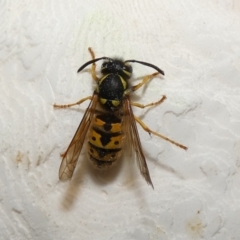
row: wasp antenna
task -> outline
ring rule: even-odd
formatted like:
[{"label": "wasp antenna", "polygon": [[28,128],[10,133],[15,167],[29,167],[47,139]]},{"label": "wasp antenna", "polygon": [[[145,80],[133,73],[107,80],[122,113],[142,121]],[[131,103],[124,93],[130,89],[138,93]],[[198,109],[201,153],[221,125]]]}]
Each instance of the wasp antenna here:
[{"label": "wasp antenna", "polygon": [[77,72],[79,72],[85,68],[87,66],[100,60],[105,60],[110,58],[104,57],[100,57],[102,58],[97,58],[89,61],[84,64],[79,68]]},{"label": "wasp antenna", "polygon": [[126,62],[125,60],[125,64],[127,62],[134,62],[139,63],[143,65],[151,67],[157,71],[161,74],[164,75],[164,71],[159,68],[156,66],[152,64],[145,62],[134,60],[127,60]]}]

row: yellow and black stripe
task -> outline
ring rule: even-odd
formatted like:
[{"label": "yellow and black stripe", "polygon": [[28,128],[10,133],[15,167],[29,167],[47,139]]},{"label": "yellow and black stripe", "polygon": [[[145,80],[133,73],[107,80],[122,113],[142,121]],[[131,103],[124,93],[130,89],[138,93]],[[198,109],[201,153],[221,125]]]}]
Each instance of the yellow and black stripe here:
[{"label": "yellow and black stripe", "polygon": [[88,152],[90,156],[90,160],[99,168],[103,168],[111,165],[118,159],[121,154],[122,144],[122,137],[123,139],[122,131],[122,120],[114,115],[115,114],[111,114],[105,113],[107,114],[96,115],[93,125],[89,133]]}]

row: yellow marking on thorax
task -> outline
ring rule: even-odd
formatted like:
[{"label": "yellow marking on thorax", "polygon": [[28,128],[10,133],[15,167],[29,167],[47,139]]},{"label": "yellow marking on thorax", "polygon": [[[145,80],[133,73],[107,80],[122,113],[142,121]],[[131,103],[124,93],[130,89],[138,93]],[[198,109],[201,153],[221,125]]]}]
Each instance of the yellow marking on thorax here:
[{"label": "yellow marking on thorax", "polygon": [[127,83],[124,79],[124,78],[119,75],[121,81],[124,89],[124,91],[127,87]]},{"label": "yellow marking on thorax", "polygon": [[104,76],[99,80],[98,85],[102,85],[100,84],[110,75],[108,74]]},{"label": "yellow marking on thorax", "polygon": [[125,70],[122,71],[126,74],[126,75],[130,77],[132,73],[129,72]]},{"label": "yellow marking on thorax", "polygon": [[101,98],[100,99],[100,103],[104,105],[107,101],[107,99]]},{"label": "yellow marking on thorax", "polygon": [[120,101],[118,100],[111,100],[112,105],[116,107],[120,105]]}]

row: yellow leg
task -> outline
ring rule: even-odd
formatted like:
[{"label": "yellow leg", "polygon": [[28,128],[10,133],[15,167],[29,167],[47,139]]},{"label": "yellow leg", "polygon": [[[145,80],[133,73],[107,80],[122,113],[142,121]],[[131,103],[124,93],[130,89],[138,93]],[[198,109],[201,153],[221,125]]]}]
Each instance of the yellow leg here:
[{"label": "yellow leg", "polygon": [[170,139],[169,138],[162,135],[149,129],[140,119],[135,116],[134,115],[135,120],[139,123],[144,130],[150,134],[156,135],[157,136],[167,141],[168,141],[177,146],[184,149],[185,150],[187,150],[187,147]]},{"label": "yellow leg", "polygon": [[150,75],[145,76],[142,81],[143,82],[141,82],[138,84],[132,87],[132,91],[135,91],[141,87],[148,82],[157,75],[160,73],[158,72],[156,72]]},{"label": "yellow leg", "polygon": [[131,102],[131,105],[134,106],[141,108],[143,108],[156,105],[161,104],[166,98],[165,94],[159,101],[151,103],[144,105],[139,103],[133,102]]},{"label": "yellow leg", "polygon": [[[96,63],[93,63],[92,66],[91,73],[92,77],[96,82],[100,80],[99,79],[96,75],[96,70],[95,72],[96,67]],[[89,47],[88,50],[90,53],[93,60],[95,59],[95,55],[92,49]]]},{"label": "yellow leg", "polygon": [[87,100],[91,100],[92,98],[92,96],[88,96],[88,97],[83,98],[78,101],[78,102],[70,104],[63,105],[59,105],[55,104],[53,105],[55,109],[56,108],[67,108],[75,105],[79,105],[85,101]]}]

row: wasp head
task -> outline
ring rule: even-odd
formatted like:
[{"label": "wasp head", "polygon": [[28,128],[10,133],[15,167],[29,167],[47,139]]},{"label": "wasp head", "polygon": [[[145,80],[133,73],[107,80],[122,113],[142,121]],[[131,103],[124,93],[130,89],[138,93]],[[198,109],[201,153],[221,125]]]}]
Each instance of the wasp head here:
[{"label": "wasp head", "polygon": [[129,79],[131,77],[132,73],[132,67],[128,64],[120,60],[114,59],[110,59],[107,61],[103,62],[101,69],[101,73],[105,75],[110,73],[117,74],[121,76],[125,79]]}]

